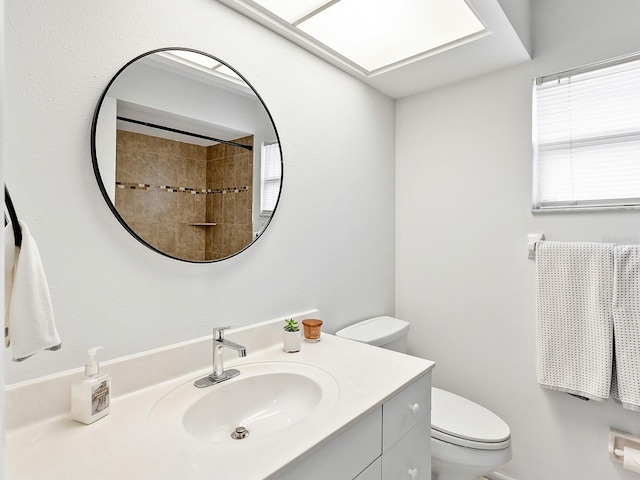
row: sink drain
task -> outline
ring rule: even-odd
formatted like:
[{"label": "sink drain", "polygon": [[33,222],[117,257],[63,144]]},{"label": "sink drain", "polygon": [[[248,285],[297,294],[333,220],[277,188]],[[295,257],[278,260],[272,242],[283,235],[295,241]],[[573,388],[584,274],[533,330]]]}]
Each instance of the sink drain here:
[{"label": "sink drain", "polygon": [[240,426],[235,428],[234,432],[232,432],[231,436],[233,439],[240,440],[248,437],[249,435],[249,431],[244,427]]}]

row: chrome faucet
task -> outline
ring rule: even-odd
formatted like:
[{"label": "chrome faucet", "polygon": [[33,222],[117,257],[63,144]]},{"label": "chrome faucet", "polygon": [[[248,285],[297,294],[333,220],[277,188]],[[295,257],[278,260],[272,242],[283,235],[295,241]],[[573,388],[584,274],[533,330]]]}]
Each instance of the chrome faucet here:
[{"label": "chrome faucet", "polygon": [[230,326],[213,328],[213,373],[196,381],[194,385],[199,388],[207,387],[224,381],[234,377],[240,374],[239,370],[235,369],[224,370],[223,357],[223,347],[227,347],[236,350],[239,357],[246,357],[246,349],[245,347],[224,338],[224,331],[230,328]]}]

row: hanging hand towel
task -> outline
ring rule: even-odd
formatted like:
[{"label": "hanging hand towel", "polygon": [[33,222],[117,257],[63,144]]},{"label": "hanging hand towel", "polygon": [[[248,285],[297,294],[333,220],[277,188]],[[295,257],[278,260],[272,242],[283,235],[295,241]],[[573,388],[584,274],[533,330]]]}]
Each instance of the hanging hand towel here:
[{"label": "hanging hand towel", "polygon": [[613,245],[596,243],[539,242],[536,248],[536,294],[537,308],[536,361],[538,382],[542,387],[600,401],[608,398],[610,390],[613,347],[613,320],[611,311],[613,291]]},{"label": "hanging hand towel", "polygon": [[5,226],[5,344],[11,347],[13,361],[21,361],[44,349],[59,350],[61,343],[55,324],[48,285],[37,246],[24,222],[19,222],[23,236],[21,248],[14,245],[14,236],[11,224]]},{"label": "hanging hand towel", "polygon": [[615,354],[612,387],[612,396],[622,403],[623,407],[631,410],[640,411],[640,265],[640,246],[616,246],[614,253],[614,287],[613,302],[614,348]]}]

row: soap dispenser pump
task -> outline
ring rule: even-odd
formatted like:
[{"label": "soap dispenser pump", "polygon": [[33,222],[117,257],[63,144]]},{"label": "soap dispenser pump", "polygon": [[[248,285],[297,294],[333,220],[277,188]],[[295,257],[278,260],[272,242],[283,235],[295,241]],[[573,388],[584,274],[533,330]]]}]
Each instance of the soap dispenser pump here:
[{"label": "soap dispenser pump", "polygon": [[88,350],[89,360],[85,367],[85,373],[80,382],[72,385],[71,406],[71,415],[74,420],[85,424],[89,424],[107,415],[110,411],[111,380],[108,373],[101,373],[99,369],[99,365],[96,361],[96,353],[103,347],[96,347]]}]

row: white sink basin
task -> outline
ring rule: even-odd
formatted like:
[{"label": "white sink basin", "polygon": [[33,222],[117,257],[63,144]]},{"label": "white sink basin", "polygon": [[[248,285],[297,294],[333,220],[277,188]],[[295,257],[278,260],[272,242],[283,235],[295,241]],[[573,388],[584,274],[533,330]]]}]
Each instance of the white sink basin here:
[{"label": "white sink basin", "polygon": [[[210,443],[249,442],[274,434],[297,424],[303,420],[326,414],[337,402],[339,395],[339,386],[330,374],[318,368],[298,363],[280,362],[261,362],[233,366],[241,372],[239,376],[216,385],[202,389],[194,387],[192,381],[177,388],[161,399],[152,409],[149,420],[153,426],[163,428],[180,428],[194,438]],[[241,440],[231,437],[237,427],[243,427],[250,433]]]}]

